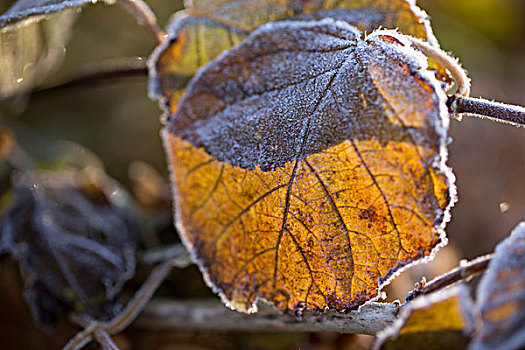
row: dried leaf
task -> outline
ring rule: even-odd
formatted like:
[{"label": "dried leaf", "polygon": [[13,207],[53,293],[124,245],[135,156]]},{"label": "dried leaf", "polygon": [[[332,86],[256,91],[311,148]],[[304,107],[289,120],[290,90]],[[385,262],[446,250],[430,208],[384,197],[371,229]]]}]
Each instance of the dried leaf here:
[{"label": "dried leaf", "polygon": [[515,229],[510,236],[497,246],[492,260],[478,287],[477,296],[477,304],[481,311],[483,325],[468,349],[520,349],[525,348],[525,223],[521,223]]},{"label": "dried leaf", "polygon": [[281,309],[352,309],[377,296],[377,288],[403,266],[430,255],[435,247],[445,243],[443,230],[454,196],[453,175],[445,164],[448,120],[444,91],[431,72],[426,71],[427,61],[403,36],[392,31],[378,31],[364,39],[355,27],[328,19],[320,22],[285,22],[268,24],[258,29],[244,42],[210,63],[195,76],[176,114],[172,115],[164,135],[175,189],[176,221],[183,238],[209,283],[231,307],[245,311],[253,310],[258,298],[273,302]]},{"label": "dried leaf", "polygon": [[15,178],[13,205],[3,218],[0,227],[0,253],[9,252],[21,264],[26,282],[25,296],[35,319],[46,325],[53,324],[59,311],[71,311],[84,312],[97,319],[109,319],[119,310],[115,298],[122,288],[122,284],[134,276],[135,258],[134,254],[138,237],[136,215],[127,205],[124,194],[116,184],[101,173],[88,171],[79,173],[58,172],[54,173],[27,173]]},{"label": "dried leaf", "polygon": [[403,308],[397,321],[391,326],[378,334],[378,338],[374,348],[379,349],[455,349],[466,349],[471,335],[474,331],[478,322],[478,316],[466,286],[461,285],[430,295],[420,297]]},{"label": "dried leaf", "polygon": [[[169,38],[157,49],[151,64],[152,70],[158,72],[152,80],[150,92],[157,98],[166,97],[173,113],[176,109],[178,100],[182,95],[187,84],[198,68],[216,57],[222,52],[241,42],[257,27],[267,22],[290,19],[295,20],[318,20],[324,18],[332,18],[344,21],[357,27],[362,31],[370,32],[380,27],[393,29],[398,28],[402,33],[428,40],[431,44],[437,44],[425,13],[418,8],[413,0],[355,0],[333,1],[309,0],[304,1],[290,0],[281,1],[275,0],[195,0],[186,2],[187,11],[178,13],[169,25]],[[441,75],[446,75],[444,69],[440,68]]]},{"label": "dried leaf", "polygon": [[35,22],[29,22],[24,25],[7,27],[0,30],[0,100],[15,97],[18,93],[28,92],[35,86],[56,70],[61,63],[65,50],[64,46],[69,39],[69,31],[78,15],[72,10],[50,15],[46,20]]},{"label": "dried leaf", "polygon": [[[71,8],[81,7],[83,5],[96,3],[98,0],[19,0],[9,8],[5,13],[0,16],[0,28],[12,24],[29,19],[37,21],[51,14]],[[99,0],[108,3],[112,3],[114,1],[108,0]]]}]

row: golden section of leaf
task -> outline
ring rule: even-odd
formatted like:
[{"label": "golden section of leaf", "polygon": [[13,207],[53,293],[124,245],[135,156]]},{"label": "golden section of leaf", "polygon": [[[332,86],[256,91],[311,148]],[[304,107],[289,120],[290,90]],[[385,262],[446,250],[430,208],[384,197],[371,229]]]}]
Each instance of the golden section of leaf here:
[{"label": "golden section of leaf", "polygon": [[525,223],[521,223],[515,228],[510,237],[507,238],[496,247],[494,257],[489,264],[487,271],[484,275],[478,287],[477,296],[477,304],[480,309],[483,322],[483,326],[475,336],[470,349],[521,349],[525,347]]},{"label": "golden section of leaf", "polygon": [[[425,15],[412,1],[402,0],[353,0],[335,1],[307,0],[303,1],[285,0],[196,0],[186,2],[187,11],[178,14],[169,25],[169,40],[158,48],[153,56],[151,65],[152,69],[153,93],[158,96],[163,96],[168,99],[172,114],[176,110],[179,98],[183,95],[185,87],[198,68],[215,58],[222,52],[239,43],[247,37],[249,33],[261,25],[271,21],[290,20],[317,20],[328,17],[344,21],[365,32],[371,32],[379,27],[395,29],[399,28],[402,33],[427,40],[433,44],[437,44]],[[445,70],[440,68],[441,74],[446,76]]]},{"label": "golden section of leaf", "polygon": [[[258,297],[273,302],[281,309],[295,310],[299,308],[320,309],[327,307],[339,309],[353,309],[377,295],[378,283],[402,265],[427,255],[441,240],[434,228],[436,204],[432,181],[414,146],[403,142],[392,142],[384,146],[375,141],[348,141],[300,161],[290,162],[274,171],[247,170],[216,160],[202,149],[165,131],[166,145],[172,167],[172,180],[176,189],[175,199],[178,228],[212,287],[222,295],[224,300],[242,311],[250,310]],[[412,181],[420,179],[416,187]]]},{"label": "golden section of leaf", "polygon": [[476,328],[477,316],[467,288],[463,285],[451,289],[417,299],[403,309],[399,318],[394,324],[380,333],[374,349],[392,350],[397,349],[415,349],[419,348],[432,349],[464,349],[468,346],[469,337]]}]

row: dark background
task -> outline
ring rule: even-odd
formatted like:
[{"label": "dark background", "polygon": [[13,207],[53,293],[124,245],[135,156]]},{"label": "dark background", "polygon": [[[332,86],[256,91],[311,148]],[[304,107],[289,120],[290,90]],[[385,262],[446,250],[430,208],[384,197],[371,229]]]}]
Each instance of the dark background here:
[{"label": "dark background", "polygon": [[[417,267],[402,275],[389,290],[389,299],[402,298],[423,273],[428,279],[458,264],[459,259],[468,259],[493,251],[495,244],[504,238],[518,222],[525,220],[525,129],[465,116],[461,122],[452,120],[450,134],[454,141],[449,147],[450,164],[455,171],[460,199],[452,211],[452,220],[447,229],[450,245],[440,252],[431,266]],[[109,84],[34,96],[22,114],[5,117],[0,122],[12,128],[21,146],[38,160],[50,156],[48,145],[57,139],[70,140],[92,150],[104,163],[107,173],[132,190],[133,184],[128,173],[129,164],[137,160],[148,163],[167,179],[164,153],[159,136],[161,110],[147,96],[147,81],[145,77],[138,77]],[[472,95],[525,106],[525,0],[421,0],[417,3],[431,15],[434,31],[444,50],[453,53],[467,70],[472,81]],[[74,72],[87,63],[115,57],[148,56],[154,47],[148,33],[118,6],[93,5],[85,7],[73,30],[62,69],[48,83]],[[185,348],[269,348],[284,349],[300,347],[304,349],[360,348],[369,346],[371,337],[340,336],[333,334],[310,335],[266,334],[185,333],[149,335],[130,333],[119,338],[124,349],[145,349],[159,342],[158,349]],[[16,298],[22,291],[11,287],[18,279],[3,258],[1,272],[3,290],[0,294],[0,302],[4,311],[0,311],[0,343],[3,348],[58,348],[64,341],[57,335],[54,341],[33,329],[24,304]],[[195,268],[175,273],[163,291],[184,297],[210,296]],[[161,24],[165,24],[170,14],[182,7],[181,1],[165,0],[149,0]],[[13,1],[2,0],[0,13]],[[176,281],[184,278],[185,291]],[[65,328],[61,336],[66,337],[71,329]]]}]

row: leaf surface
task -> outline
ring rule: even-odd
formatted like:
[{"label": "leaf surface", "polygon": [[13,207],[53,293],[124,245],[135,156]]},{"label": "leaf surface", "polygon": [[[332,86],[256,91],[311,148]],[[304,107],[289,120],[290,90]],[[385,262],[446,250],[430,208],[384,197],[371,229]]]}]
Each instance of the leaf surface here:
[{"label": "leaf surface", "polygon": [[[370,32],[380,27],[393,29],[398,28],[402,33],[424,39],[433,44],[437,44],[426,15],[410,0],[355,0],[333,1],[309,0],[300,1],[294,0],[218,0],[195,0],[186,2],[187,11],[178,13],[169,25],[169,39],[158,48],[151,63],[152,69],[158,73],[153,74],[151,93],[157,98],[166,97],[173,112],[177,106],[177,99],[181,97],[188,82],[198,69],[207,62],[215,58],[222,52],[241,42],[257,27],[270,21],[291,20],[318,20],[324,18],[332,18],[344,21],[357,27],[362,31]],[[441,73],[446,74],[442,68]]]},{"label": "leaf surface", "polygon": [[256,299],[268,300],[284,310],[334,308],[339,310],[355,308],[378,295],[378,287],[403,266],[427,256],[443,241],[442,230],[454,197],[453,176],[445,164],[448,121],[444,93],[432,72],[426,71],[427,59],[414,50],[403,36],[391,31],[378,31],[364,39],[361,32],[348,24],[327,19],[319,22],[285,22],[268,24],[258,29],[242,44],[228,51],[197,74],[164,133],[175,189],[176,221],[183,238],[209,283],[232,307],[246,311],[253,310]]},{"label": "leaf surface", "polygon": [[426,296],[422,296],[405,306],[402,310],[398,320],[390,327],[379,333],[374,349],[390,350],[399,349],[465,349],[468,344],[470,335],[474,332],[478,319],[473,302],[465,285],[456,287]]},{"label": "leaf surface", "polygon": [[481,330],[476,335],[469,349],[519,349],[525,347],[525,223],[521,223],[515,229],[511,235],[496,247],[495,254],[478,287],[477,296],[477,304],[481,312],[483,323]]}]

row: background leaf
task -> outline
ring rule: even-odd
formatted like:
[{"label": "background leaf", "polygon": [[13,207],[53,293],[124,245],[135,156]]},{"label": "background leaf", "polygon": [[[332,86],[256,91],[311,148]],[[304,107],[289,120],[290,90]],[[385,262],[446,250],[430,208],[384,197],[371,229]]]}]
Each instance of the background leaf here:
[{"label": "background leaf", "polygon": [[380,333],[373,349],[466,349],[470,336],[474,331],[479,320],[467,287],[463,284],[455,287],[426,296],[423,296],[404,306],[398,320],[390,327]]},{"label": "background leaf", "polygon": [[61,63],[65,52],[65,47],[70,35],[70,30],[77,16],[74,11],[68,10],[60,13],[49,15],[45,20],[28,22],[22,25],[0,28],[0,101],[11,97],[11,102],[20,98],[19,93],[29,92],[33,87],[57,70]]},{"label": "background leaf", "polygon": [[261,1],[245,0],[227,1],[223,0],[217,1],[196,0],[186,2],[187,11],[177,13],[169,26],[169,40],[158,48],[150,66],[156,73],[152,74],[150,93],[157,98],[164,97],[168,99],[172,112],[176,110],[177,100],[182,96],[185,87],[197,69],[216,57],[221,53],[244,40],[248,34],[259,26],[270,21],[289,20],[318,20],[324,18],[333,18],[344,21],[358,27],[360,30],[370,32],[380,27],[393,29],[399,28],[402,33],[425,39],[434,44],[437,43],[425,14],[410,1],[404,0],[381,1],[361,0],[330,1],[310,0],[304,1],[288,0],[284,1],[268,0]]},{"label": "background leaf", "polygon": [[494,257],[490,263],[478,287],[477,296],[477,305],[481,311],[483,325],[481,329],[476,335],[468,349],[517,349],[525,347],[525,223],[520,223],[509,237],[499,244],[496,248]]},{"label": "background leaf", "polygon": [[[40,16],[40,17],[32,20],[37,21],[43,18],[50,14],[70,8],[80,7],[86,4],[92,4],[97,2],[97,0],[18,0],[15,4],[10,7],[5,13],[0,16],[0,27],[4,27],[8,25],[23,21],[31,17]],[[100,0],[105,2],[107,0]]]},{"label": "background leaf", "polygon": [[96,319],[106,320],[112,317],[119,309],[116,298],[124,283],[134,276],[135,260],[134,255],[138,238],[136,216],[126,205],[125,195],[116,184],[99,172],[91,170],[82,172],[28,173],[18,176],[14,183],[11,208],[4,214],[0,227],[0,253],[8,252],[21,264],[26,282],[25,295],[35,318],[45,325],[52,325],[61,311],[84,312]]},{"label": "background leaf", "polygon": [[210,284],[231,306],[241,310],[252,310],[257,297],[274,303],[281,309],[321,308],[351,309],[378,295],[377,288],[402,266],[426,256],[442,241],[441,233],[454,193],[450,171],[444,164],[446,135],[448,124],[444,93],[431,72],[426,71],[426,58],[412,49],[402,36],[391,31],[378,31],[364,39],[357,29],[344,23],[327,20],[318,22],[287,22],[268,24],[258,29],[243,43],[220,56],[197,74],[164,134],[172,169],[178,228]]}]

